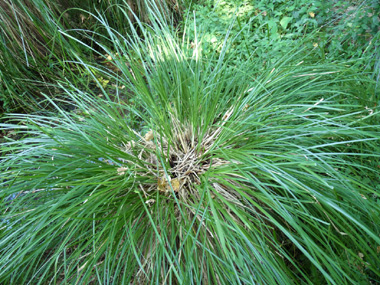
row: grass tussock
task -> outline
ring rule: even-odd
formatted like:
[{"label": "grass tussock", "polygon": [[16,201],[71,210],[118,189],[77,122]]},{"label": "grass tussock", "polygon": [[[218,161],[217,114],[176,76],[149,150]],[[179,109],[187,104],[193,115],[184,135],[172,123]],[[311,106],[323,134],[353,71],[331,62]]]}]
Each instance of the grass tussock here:
[{"label": "grass tussock", "polygon": [[[168,26],[152,21],[150,28],[138,21],[138,30],[130,20],[131,34],[123,35],[107,27],[105,19],[99,16],[113,46],[102,46],[104,54],[117,53],[112,62],[118,72],[109,71],[109,77],[116,82],[113,95],[103,88],[101,96],[93,96],[74,87],[62,88],[78,112],[68,112],[55,103],[57,114],[9,114],[1,129],[14,132],[23,139],[2,143],[4,154],[0,166],[1,205],[0,224],[0,281],[10,283],[41,282],[140,284],[254,284],[325,283],[340,284],[377,281],[380,275],[380,221],[379,194],[372,182],[378,177],[379,114],[376,108],[367,108],[362,103],[373,102],[363,91],[363,85],[370,86],[375,83],[341,64],[303,63],[305,51],[295,50],[272,66],[259,72],[255,63],[247,62],[239,66],[231,65],[226,52],[230,43],[225,43],[221,52],[204,58],[196,34],[194,43],[179,40]],[[83,68],[93,73],[92,67],[83,63]]]},{"label": "grass tussock", "polygon": [[[149,11],[153,10],[163,15],[160,20],[165,21],[171,19],[174,13],[178,18],[183,5],[183,1],[130,1],[118,0],[96,1],[60,0],[56,1],[36,0],[21,1],[17,0],[8,0],[0,2],[0,98],[1,102],[0,109],[1,113],[20,111],[25,112],[31,112],[51,106],[45,99],[43,94],[49,95],[50,100],[65,97],[64,93],[56,83],[67,81],[71,84],[84,90],[89,84],[88,76],[83,73],[79,65],[83,62],[94,63],[94,58],[99,56],[98,51],[104,43],[103,41],[108,29],[113,29],[122,34],[130,33],[130,22],[136,23],[137,18],[149,23]],[[99,15],[107,22],[108,28],[106,28],[96,20]]]}]

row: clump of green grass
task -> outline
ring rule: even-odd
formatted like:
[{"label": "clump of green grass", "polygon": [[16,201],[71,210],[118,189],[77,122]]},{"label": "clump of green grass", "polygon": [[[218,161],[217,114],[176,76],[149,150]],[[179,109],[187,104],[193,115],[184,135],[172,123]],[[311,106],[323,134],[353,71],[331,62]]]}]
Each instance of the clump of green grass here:
[{"label": "clump of green grass", "polygon": [[63,63],[65,59],[73,58],[71,52],[77,52],[78,48],[73,41],[61,37],[59,30],[70,25],[66,17],[59,18],[63,10],[62,1],[27,0],[29,1],[7,0],[0,3],[0,29],[1,33],[0,40],[0,98],[2,102],[0,112],[21,111],[19,110],[29,111],[44,106],[39,104],[43,97],[41,93],[49,94],[52,99],[57,95],[52,83],[67,76],[68,67]]},{"label": "clump of green grass", "polygon": [[[142,0],[136,1],[113,0],[101,1],[56,0],[52,1],[42,0],[30,0],[26,1],[14,0],[7,0],[0,2],[0,113],[15,111],[31,112],[45,108],[47,103],[42,94],[46,94],[52,99],[64,96],[62,89],[58,89],[56,82],[67,80],[73,85],[84,89],[89,83],[87,76],[82,71],[77,62],[85,62],[97,65],[94,57],[98,56],[97,49],[103,38],[102,33],[107,33],[107,30],[98,25],[95,19],[97,14],[106,17],[108,26],[123,34],[129,33],[130,23],[124,18],[127,13],[129,21],[138,16],[148,21],[148,8],[152,6],[149,1]],[[156,8],[165,13],[166,19],[173,13],[178,13],[183,5],[183,1],[168,1],[156,0]],[[78,41],[86,40],[86,45],[78,45]],[[96,37],[91,33],[96,30]]]},{"label": "clump of green grass", "polygon": [[[355,283],[363,280],[374,281],[379,278],[380,212],[378,205],[378,191],[362,179],[379,177],[379,169],[371,163],[378,160],[379,126],[375,122],[379,115],[376,108],[366,109],[356,98],[362,96],[358,82],[373,84],[340,64],[317,64],[309,66],[301,62],[296,51],[258,75],[249,63],[234,68],[224,56],[229,43],[224,44],[221,56],[203,58],[196,39],[193,45],[178,41],[168,26],[153,22],[149,28],[138,21],[141,41],[131,23],[132,33],[126,37],[108,28],[113,51],[119,55],[113,61],[120,73],[108,75],[130,93],[128,101],[122,101],[119,87],[112,97],[105,92],[102,98],[91,96],[79,90],[67,89],[67,95],[80,112],[68,113],[56,105],[58,114],[54,116],[32,115],[9,115],[1,126],[2,130],[12,130],[24,139],[3,143],[5,153],[0,164],[1,205],[0,228],[0,281],[8,283],[42,282],[64,282],[86,284],[91,282],[123,284],[136,283],[203,284],[256,283]],[[112,48],[103,46],[107,54]]]}]

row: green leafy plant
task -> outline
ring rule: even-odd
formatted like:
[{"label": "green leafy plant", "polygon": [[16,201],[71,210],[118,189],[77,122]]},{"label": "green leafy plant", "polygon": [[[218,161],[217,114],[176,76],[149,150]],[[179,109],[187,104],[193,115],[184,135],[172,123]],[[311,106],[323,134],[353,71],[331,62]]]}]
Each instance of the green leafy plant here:
[{"label": "green leafy plant", "polygon": [[[375,52],[376,44],[370,41],[375,39],[379,33],[380,25],[379,12],[380,6],[377,1],[311,1],[307,0],[297,1],[269,1],[265,0],[257,1],[231,0],[209,0],[195,2],[188,10],[188,17],[197,22],[198,29],[203,31],[202,47],[205,53],[211,53],[215,50],[220,50],[226,37],[234,39],[234,48],[229,51],[235,59],[234,63],[238,65],[247,60],[252,61],[261,60],[264,67],[268,61],[271,65],[286,54],[300,43],[307,45],[311,49],[316,49],[320,59],[331,61],[338,59],[342,60],[352,60],[350,64],[368,64],[367,56]],[[374,65],[370,64],[371,70],[374,71]],[[307,35],[313,34],[313,38]]]},{"label": "green leafy plant", "polygon": [[[120,284],[141,283],[196,284],[263,283],[351,283],[377,280],[380,275],[378,247],[380,243],[380,213],[378,192],[362,178],[379,177],[379,168],[371,163],[379,159],[378,109],[365,109],[356,98],[362,95],[359,83],[374,84],[369,79],[338,64],[303,64],[297,50],[258,74],[249,62],[236,67],[233,76],[227,56],[230,45],[227,41],[219,53],[204,58],[197,36],[192,45],[188,40],[178,41],[173,30],[164,24],[153,21],[150,28],[138,22],[141,41],[131,22],[132,33],[124,37],[108,28],[110,43],[119,55],[113,62],[121,74],[109,74],[133,94],[134,102],[123,102],[116,91],[116,99],[104,92],[102,99],[77,90],[67,89],[67,94],[81,112],[69,113],[57,106],[58,116],[28,115],[9,115],[1,127],[27,137],[21,140],[4,143],[2,147],[8,154],[2,157],[0,168],[1,201],[0,232],[0,280],[5,283],[109,283]],[[107,54],[111,47],[103,46]]]},{"label": "green leafy plant", "polygon": [[[210,0],[197,3],[189,7],[189,17],[197,22],[197,26],[202,29],[205,36],[202,40],[203,48],[206,54],[215,50],[220,50],[226,36],[230,38],[234,38],[234,48],[230,50],[234,55],[237,65],[243,61],[259,59],[264,61],[264,67],[266,62],[272,63],[286,54],[296,45],[298,40],[305,42],[304,36],[306,32],[309,32],[318,27],[317,20],[310,16],[311,6],[308,0],[298,4],[294,1],[250,1],[216,1]],[[190,11],[195,11],[193,16]]]}]

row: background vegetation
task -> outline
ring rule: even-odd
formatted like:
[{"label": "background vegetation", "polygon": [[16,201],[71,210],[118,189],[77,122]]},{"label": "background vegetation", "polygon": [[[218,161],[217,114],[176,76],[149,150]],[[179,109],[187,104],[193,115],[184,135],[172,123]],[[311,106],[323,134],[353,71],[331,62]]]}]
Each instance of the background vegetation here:
[{"label": "background vegetation", "polygon": [[374,284],[380,282],[380,152],[379,99],[380,60],[379,3],[375,1],[221,1],[125,1],[121,0],[81,1],[8,0],[0,3],[0,96],[2,103],[0,182],[0,282],[12,284],[36,283],[193,284],[359,283]]}]

